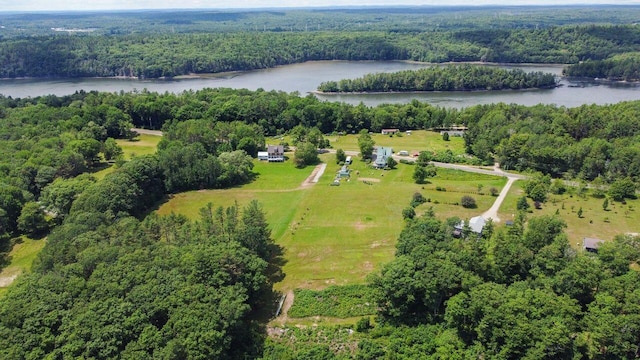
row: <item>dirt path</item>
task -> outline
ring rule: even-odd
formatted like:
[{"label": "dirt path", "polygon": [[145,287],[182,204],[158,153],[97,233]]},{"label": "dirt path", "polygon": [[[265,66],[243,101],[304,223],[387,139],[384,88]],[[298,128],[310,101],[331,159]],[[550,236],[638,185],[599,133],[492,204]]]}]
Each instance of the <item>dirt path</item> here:
[{"label": "dirt path", "polygon": [[327,166],[327,163],[323,163],[316,166],[311,173],[300,186],[299,189],[302,188],[306,188],[315,184],[319,181],[319,179],[323,174]]},{"label": "dirt path", "polygon": [[286,294],[285,300],[281,309],[280,314],[277,318],[275,318],[272,322],[277,324],[284,325],[288,320],[288,312],[292,305],[293,305],[294,299],[294,294],[293,290],[289,290]]}]

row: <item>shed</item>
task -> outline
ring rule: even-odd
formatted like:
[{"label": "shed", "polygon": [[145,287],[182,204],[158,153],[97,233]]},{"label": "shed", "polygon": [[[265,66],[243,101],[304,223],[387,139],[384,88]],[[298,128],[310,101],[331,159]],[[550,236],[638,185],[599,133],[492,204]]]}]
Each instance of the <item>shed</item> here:
[{"label": "shed", "polygon": [[594,238],[590,238],[586,237],[584,238],[583,239],[583,250],[594,253],[598,253],[598,249],[604,242],[605,241],[600,239]]},{"label": "shed", "polygon": [[349,177],[350,177],[350,172],[347,166],[345,165],[343,165],[341,169],[339,171],[338,175],[340,178]]},{"label": "shed", "polygon": [[381,132],[382,135],[387,135],[394,134],[399,132],[399,129],[382,129]]}]

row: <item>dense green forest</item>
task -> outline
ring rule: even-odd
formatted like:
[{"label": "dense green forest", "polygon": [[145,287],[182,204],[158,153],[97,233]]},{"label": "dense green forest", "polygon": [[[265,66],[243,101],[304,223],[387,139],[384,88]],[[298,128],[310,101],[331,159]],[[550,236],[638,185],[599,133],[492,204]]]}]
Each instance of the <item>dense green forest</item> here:
[{"label": "dense green forest", "polygon": [[244,9],[192,9],[117,11],[81,11],[46,13],[42,12],[32,13],[0,12],[0,37],[27,37],[58,34],[122,35],[135,33],[156,34],[240,32],[319,32],[368,31],[413,32],[471,29],[531,29],[565,25],[622,24],[634,24],[640,15],[640,9],[636,6],[566,6],[551,6],[411,6],[312,8]]},{"label": "dense green forest", "polygon": [[324,82],[317,89],[323,92],[399,92],[422,91],[455,91],[521,89],[554,87],[556,83],[555,75],[549,73],[535,72],[527,73],[519,69],[508,70],[492,67],[468,65],[450,65],[448,66],[435,66],[418,70],[410,70],[393,73],[384,73],[368,74],[361,78]]},{"label": "dense green forest", "polygon": [[577,64],[573,64],[564,69],[563,73],[567,76],[597,78],[618,81],[636,81],[640,80],[640,53],[627,53],[616,55],[610,58],[603,60],[597,60],[581,62]]},{"label": "dense green forest", "polygon": [[0,78],[27,77],[99,77],[122,76],[144,78],[170,77],[194,73],[213,73],[257,69],[314,60],[407,60],[438,63],[472,61],[518,63],[575,63],[586,60],[601,60],[616,54],[640,50],[640,27],[633,25],[575,26],[571,25],[536,29],[493,29],[416,32],[360,31],[338,32],[253,32],[174,34],[132,34],[117,36],[74,35],[70,36],[46,36],[0,39]]}]

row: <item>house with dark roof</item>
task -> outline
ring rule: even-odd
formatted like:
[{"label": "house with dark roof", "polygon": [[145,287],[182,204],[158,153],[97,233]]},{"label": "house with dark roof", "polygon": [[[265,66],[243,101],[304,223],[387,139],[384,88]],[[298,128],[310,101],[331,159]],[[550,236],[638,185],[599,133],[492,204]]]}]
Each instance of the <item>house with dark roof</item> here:
[{"label": "house with dark roof", "polygon": [[267,160],[270,162],[283,162],[284,160],[284,149],[283,145],[268,145],[267,150]]},{"label": "house with dark roof", "polygon": [[587,251],[588,252],[596,253],[598,252],[598,248],[604,243],[604,240],[599,239],[595,238],[590,238],[586,237],[584,238],[583,239],[583,250]]}]

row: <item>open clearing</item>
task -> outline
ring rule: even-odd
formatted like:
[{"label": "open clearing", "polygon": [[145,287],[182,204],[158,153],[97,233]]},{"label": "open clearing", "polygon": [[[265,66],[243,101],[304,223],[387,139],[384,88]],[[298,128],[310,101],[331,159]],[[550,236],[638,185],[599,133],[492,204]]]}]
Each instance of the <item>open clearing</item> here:
[{"label": "open clearing", "polygon": [[[210,190],[189,192],[175,195],[157,210],[161,215],[174,211],[197,219],[199,209],[210,202],[217,206],[228,206],[236,202],[241,206],[256,198],[262,204],[272,229],[272,234],[277,243],[284,247],[286,262],[284,269],[286,279],[277,285],[278,290],[286,291],[297,288],[319,289],[335,284],[363,283],[367,275],[394,257],[396,240],[404,225],[402,209],[408,205],[414,192],[420,192],[432,202],[419,206],[417,212],[424,212],[432,205],[439,216],[469,218],[480,214],[491,206],[495,199],[486,191],[485,195],[476,194],[480,183],[485,190],[495,186],[499,191],[506,182],[505,178],[481,174],[467,173],[457,170],[439,169],[439,175],[426,185],[418,185],[412,182],[413,166],[401,164],[393,171],[374,170],[358,159],[353,159],[351,180],[342,179],[339,186],[329,186],[340,167],[332,154],[324,154],[320,156],[326,164],[326,169],[316,185],[300,189],[300,184],[311,175],[312,168],[296,169],[290,161],[283,163],[256,162],[255,171],[259,174],[257,180],[242,187],[224,190]],[[473,193],[478,203],[478,209],[465,209],[457,204],[462,196]],[[436,191],[435,187],[443,187],[448,191]]]},{"label": "open clearing", "polygon": [[8,264],[0,273],[0,296],[2,296],[6,290],[6,289],[19,275],[30,271],[33,262],[38,254],[46,243],[46,239],[36,240],[30,239],[26,237],[21,237],[13,240],[14,244],[8,254],[3,254]]},{"label": "open clearing", "polygon": [[[572,246],[577,249],[581,248],[583,237],[589,237],[610,240],[617,235],[622,234],[640,232],[640,199],[631,200],[627,199],[625,204],[609,200],[609,210],[605,211],[602,207],[604,198],[596,198],[588,194],[579,197],[576,188],[568,188],[567,194],[559,195],[549,194],[549,199],[538,209],[533,209],[533,202],[529,199],[532,209],[529,217],[544,215],[551,215],[557,212],[567,224],[566,232]],[[517,200],[524,195],[521,182],[515,182],[499,212],[499,216],[503,221],[513,219],[516,209]],[[578,217],[577,213],[580,208],[584,209],[582,218]]]},{"label": "open clearing", "polygon": [[[495,213],[503,222],[513,219],[517,200],[522,194],[522,179],[513,183],[499,209],[491,209],[497,197],[490,196],[491,190],[501,191],[507,183],[506,177],[454,169],[438,168],[438,175],[422,186],[412,182],[414,165],[398,164],[397,169],[388,171],[371,169],[355,155],[351,166],[352,174],[351,179],[342,179],[339,186],[329,186],[340,168],[335,162],[335,154],[324,153],[321,157],[325,167],[297,169],[290,160],[282,163],[255,162],[256,180],[249,184],[227,190],[205,190],[176,194],[158,209],[159,214],[175,212],[197,219],[199,210],[210,202],[217,206],[230,206],[236,202],[242,207],[255,198],[262,204],[276,242],[285,249],[285,279],[276,285],[277,290],[288,293],[297,288],[322,289],[330,285],[354,284],[366,282],[366,276],[391,260],[395,252],[395,243],[404,225],[401,214],[415,192],[421,192],[428,201],[415,209],[418,215],[432,207],[439,218],[459,217],[464,220],[484,213]],[[629,232],[640,232],[637,209],[640,200],[627,201],[627,204],[611,203],[609,212],[602,210],[602,200],[588,196],[580,197],[572,193],[574,188],[564,195],[552,195],[540,210],[533,210],[530,216],[559,213],[568,224],[567,233],[572,245],[578,249],[582,238],[587,236],[607,240],[618,234]],[[449,149],[455,154],[463,154],[463,141],[459,137],[445,143],[439,134],[417,131],[410,136],[392,137],[373,134],[377,145],[392,146],[395,151],[406,150],[410,152],[422,150],[439,151]],[[334,149],[341,148],[346,151],[357,151],[357,135],[330,137]],[[477,209],[466,209],[458,205],[463,195],[471,195],[477,201]],[[337,319],[323,318],[295,319],[300,324],[333,323]],[[285,308],[279,322],[290,321]],[[582,206],[584,214],[582,218],[578,218],[577,211]],[[311,187],[313,179],[318,181]]]},{"label": "open clearing", "polygon": [[[142,133],[134,140],[130,140],[120,139],[115,142],[122,148],[124,157],[127,160],[131,159],[132,157],[153,154],[157,151],[157,146],[162,137],[157,135]],[[92,173],[97,179],[101,179],[108,174],[116,170],[114,164],[110,164],[102,170]]]}]

